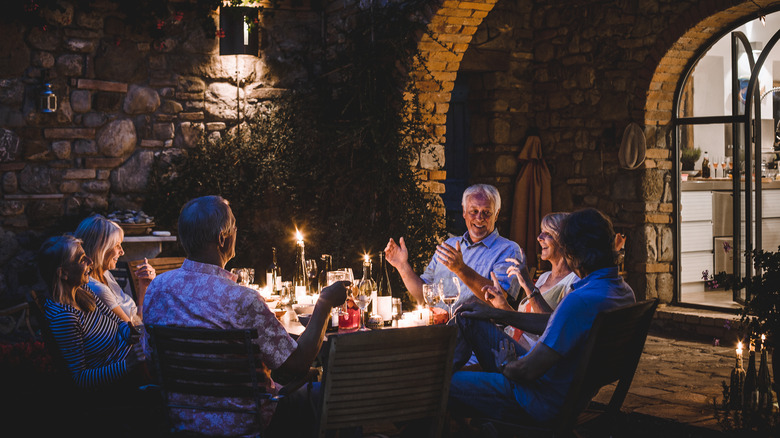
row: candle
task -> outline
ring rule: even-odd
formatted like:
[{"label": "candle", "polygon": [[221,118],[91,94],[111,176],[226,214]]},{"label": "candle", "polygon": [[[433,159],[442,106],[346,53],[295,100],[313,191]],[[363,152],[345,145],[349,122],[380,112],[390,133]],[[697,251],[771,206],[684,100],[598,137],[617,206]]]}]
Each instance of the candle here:
[{"label": "candle", "polygon": [[759,351],[763,351],[764,349],[764,344],[766,337],[763,333],[761,336],[761,350]]},{"label": "candle", "polygon": [[741,341],[739,341],[738,344],[736,351],[737,357],[738,359],[742,359],[742,354],[743,346]]},{"label": "candle", "polygon": [[296,227],[296,243],[299,245],[303,246],[304,244],[303,237],[299,230]]}]

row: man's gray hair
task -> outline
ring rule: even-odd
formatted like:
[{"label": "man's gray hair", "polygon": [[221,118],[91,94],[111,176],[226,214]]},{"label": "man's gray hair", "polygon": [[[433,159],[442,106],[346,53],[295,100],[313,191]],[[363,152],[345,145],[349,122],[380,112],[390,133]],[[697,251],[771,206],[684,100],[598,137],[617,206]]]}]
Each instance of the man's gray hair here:
[{"label": "man's gray hair", "polygon": [[486,184],[476,184],[467,188],[464,192],[462,198],[462,207],[465,212],[468,198],[477,195],[481,195],[487,198],[493,206],[495,213],[499,211],[501,207],[501,197],[496,187]]},{"label": "man's gray hair", "polygon": [[182,208],[178,221],[179,239],[188,257],[199,253],[206,245],[219,239],[220,236],[228,236],[235,232],[235,218],[230,208],[228,201],[219,196],[205,196],[190,200]]}]

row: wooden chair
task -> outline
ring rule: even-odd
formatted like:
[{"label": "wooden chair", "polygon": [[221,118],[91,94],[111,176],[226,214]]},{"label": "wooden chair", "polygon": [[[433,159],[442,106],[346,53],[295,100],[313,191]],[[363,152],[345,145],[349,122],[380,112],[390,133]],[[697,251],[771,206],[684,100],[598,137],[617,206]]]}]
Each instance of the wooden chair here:
[{"label": "wooden chair", "polygon": [[[149,264],[155,269],[156,275],[181,267],[182,264],[185,259],[184,257],[159,257],[155,258],[147,259]],[[133,298],[137,302],[138,291],[140,287],[139,279],[135,274],[136,267],[140,264],[144,263],[143,259],[137,260],[128,262],[128,269],[130,274]]]},{"label": "wooden chair", "polygon": [[[658,300],[653,299],[599,313],[587,338],[583,355],[564,403],[558,416],[549,422],[516,424],[492,419],[476,419],[475,423],[481,423],[482,436],[498,436],[502,437],[521,436],[579,436],[574,429],[589,424],[593,424],[597,421],[600,426],[613,427],[617,416],[626,397],[644,347],[647,335]],[[605,386],[617,382],[608,405],[600,408],[590,403],[591,399]]]},{"label": "wooden chair", "polygon": [[[262,425],[261,404],[263,400],[277,401],[287,393],[300,387],[304,382],[300,381],[282,388],[279,395],[268,393],[262,382],[259,371],[261,363],[258,344],[251,342],[258,337],[257,329],[212,329],[176,327],[150,324],[145,326],[149,339],[153,372],[160,391],[166,418],[170,419],[171,409],[183,409],[246,413],[256,415],[258,425]],[[245,398],[254,401],[252,409],[222,407],[206,404],[174,403],[170,398],[171,393],[193,394],[224,398]]]},{"label": "wooden chair", "polygon": [[402,422],[420,419],[432,418],[431,430],[421,436],[440,437],[446,410],[455,343],[456,328],[452,326],[426,326],[412,328],[379,330],[338,335],[331,338],[329,352],[322,385],[322,396],[319,417],[319,433],[321,437],[330,430],[391,422]]}]

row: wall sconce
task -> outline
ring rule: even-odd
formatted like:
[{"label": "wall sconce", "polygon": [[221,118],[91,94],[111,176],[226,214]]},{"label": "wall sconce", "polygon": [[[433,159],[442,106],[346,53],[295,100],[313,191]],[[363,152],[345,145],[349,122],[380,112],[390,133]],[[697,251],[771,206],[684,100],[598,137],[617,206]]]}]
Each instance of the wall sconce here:
[{"label": "wall sconce", "polygon": [[219,14],[220,20],[220,55],[238,55],[245,54],[257,56],[259,48],[259,34],[258,25],[249,26],[249,22],[257,22],[258,14],[258,9],[251,7],[222,7]]},{"label": "wall sconce", "polygon": [[44,79],[43,88],[39,96],[39,108],[41,112],[46,113],[53,113],[57,111],[57,98],[56,94],[52,91],[52,84],[45,78],[46,76],[44,74]]}]

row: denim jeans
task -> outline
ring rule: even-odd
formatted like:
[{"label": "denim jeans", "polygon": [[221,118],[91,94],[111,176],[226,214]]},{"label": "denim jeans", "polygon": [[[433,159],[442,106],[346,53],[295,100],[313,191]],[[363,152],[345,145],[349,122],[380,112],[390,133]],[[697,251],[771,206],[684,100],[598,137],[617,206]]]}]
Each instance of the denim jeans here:
[{"label": "denim jeans", "polygon": [[459,370],[469,360],[472,350],[476,356],[483,371],[498,373],[498,368],[493,350],[499,351],[500,340],[507,339],[514,345],[518,357],[526,353],[524,348],[490,321],[465,317],[457,314],[456,322],[459,329],[458,332],[454,358],[454,371]]},{"label": "denim jeans", "polygon": [[514,393],[515,384],[502,374],[491,372],[460,371],[453,374],[450,387],[448,408],[454,417],[485,417],[514,422],[520,422],[531,417],[519,406]]}]

